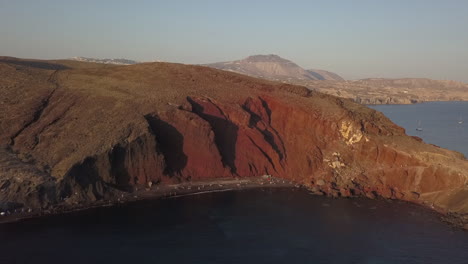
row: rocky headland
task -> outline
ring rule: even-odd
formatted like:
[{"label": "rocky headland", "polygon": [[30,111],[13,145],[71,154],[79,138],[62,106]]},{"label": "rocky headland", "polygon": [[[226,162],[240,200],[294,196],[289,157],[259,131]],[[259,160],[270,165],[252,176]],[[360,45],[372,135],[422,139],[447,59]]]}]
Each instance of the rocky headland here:
[{"label": "rocky headland", "polygon": [[166,188],[172,185],[231,179],[239,180],[268,175],[285,182],[303,186],[315,193],[335,197],[365,196],[371,198],[399,199],[426,206],[445,214],[452,223],[468,228],[468,162],[461,154],[424,143],[418,138],[407,136],[404,129],[394,124],[381,113],[349,100],[317,92],[301,86],[263,80],[206,67],[166,63],[146,63],[124,66],[73,61],[42,61],[0,57],[0,209],[4,217],[19,212],[65,211],[69,208],[85,208],[128,197],[144,189]]}]

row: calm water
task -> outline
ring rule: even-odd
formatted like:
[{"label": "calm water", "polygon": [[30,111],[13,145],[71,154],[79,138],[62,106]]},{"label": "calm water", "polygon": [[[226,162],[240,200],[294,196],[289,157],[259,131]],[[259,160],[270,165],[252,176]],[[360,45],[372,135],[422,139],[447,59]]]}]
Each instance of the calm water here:
[{"label": "calm water", "polygon": [[141,202],[112,208],[104,208],[66,215],[26,221],[21,223],[0,225],[0,262],[7,263],[208,263],[432,263],[468,263],[468,232],[454,229],[439,221],[437,215],[420,207],[400,202],[377,201],[362,199],[331,199],[309,195],[308,191],[297,189],[257,189],[206,194],[162,200]]},{"label": "calm water", "polygon": [[[468,157],[468,102],[429,102],[420,104],[406,105],[374,105],[369,107],[382,112],[394,122],[406,129],[407,134],[420,137],[426,142],[440,146],[449,149],[459,151]],[[417,131],[418,123],[423,131]],[[461,119],[463,124],[458,124]]]}]

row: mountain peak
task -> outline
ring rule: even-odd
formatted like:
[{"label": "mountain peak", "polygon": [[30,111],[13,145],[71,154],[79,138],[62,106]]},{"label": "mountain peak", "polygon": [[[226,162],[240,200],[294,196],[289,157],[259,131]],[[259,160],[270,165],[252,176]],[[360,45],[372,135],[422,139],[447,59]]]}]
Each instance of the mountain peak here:
[{"label": "mountain peak", "polygon": [[235,72],[256,77],[278,81],[287,81],[296,80],[300,81],[305,80],[343,80],[341,77],[333,73],[321,70],[306,70],[295,63],[291,61],[274,54],[269,54],[267,55],[253,55],[243,59],[235,61],[214,63],[205,65],[207,66],[223,70]]},{"label": "mountain peak", "polygon": [[243,59],[243,61],[250,62],[269,62],[292,63],[292,62],[277,55],[273,54],[270,54],[266,55],[253,55]]}]

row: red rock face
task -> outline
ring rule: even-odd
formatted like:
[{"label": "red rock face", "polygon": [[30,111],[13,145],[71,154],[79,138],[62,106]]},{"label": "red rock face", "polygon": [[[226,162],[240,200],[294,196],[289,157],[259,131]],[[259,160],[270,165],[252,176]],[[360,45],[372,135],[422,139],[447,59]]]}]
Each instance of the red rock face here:
[{"label": "red rock face", "polygon": [[[322,130],[313,119],[305,112],[277,102],[273,99],[257,98],[248,97],[243,103],[226,105],[207,98],[187,98],[191,106],[189,110],[179,110],[171,113],[170,121],[184,137],[183,149],[187,157],[186,165],[180,173],[183,178],[202,178],[234,176],[247,177],[268,174],[288,178],[304,177],[323,170],[320,147],[325,144],[325,138],[315,137],[313,135],[321,132],[316,129]],[[283,119],[283,113],[295,116],[286,123]],[[298,139],[308,134],[312,135],[307,141]],[[188,130],[186,123],[191,124]],[[191,117],[190,122],[187,117]]]},{"label": "red rock face", "polygon": [[[129,143],[124,147],[116,147],[106,158],[105,162],[97,161],[105,171],[110,171],[109,175],[103,178],[122,186],[143,185],[150,181],[155,182],[174,182],[221,177],[244,177],[257,176],[266,174],[293,180],[319,192],[333,196],[345,196],[364,195],[370,197],[378,196],[420,202],[421,194],[456,189],[465,184],[465,177],[458,172],[445,170],[443,166],[426,163],[414,156],[383,143],[379,137],[383,136],[402,136],[402,129],[395,126],[389,131],[366,122],[356,121],[346,116],[340,120],[327,119],[276,98],[266,96],[246,97],[240,102],[225,104],[206,97],[188,97],[185,107],[152,114],[146,116],[151,136],[146,136]],[[410,137],[410,142],[419,142]],[[98,175],[106,175],[100,171]]]}]

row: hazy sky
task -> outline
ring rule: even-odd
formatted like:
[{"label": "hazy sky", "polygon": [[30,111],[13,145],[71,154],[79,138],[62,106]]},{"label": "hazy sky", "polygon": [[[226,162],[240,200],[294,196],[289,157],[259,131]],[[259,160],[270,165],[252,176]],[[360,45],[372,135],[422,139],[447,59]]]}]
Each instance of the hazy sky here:
[{"label": "hazy sky", "polygon": [[66,58],[77,56],[104,58],[125,58],[144,61],[159,60],[187,63],[204,63],[233,60],[256,54],[276,54],[293,61],[305,68],[316,68],[330,70],[350,79],[372,77],[426,77],[436,79],[451,79],[468,82],[468,0],[383,0],[315,1],[195,0],[178,1],[80,0],[0,0],[0,55],[34,58]]}]

